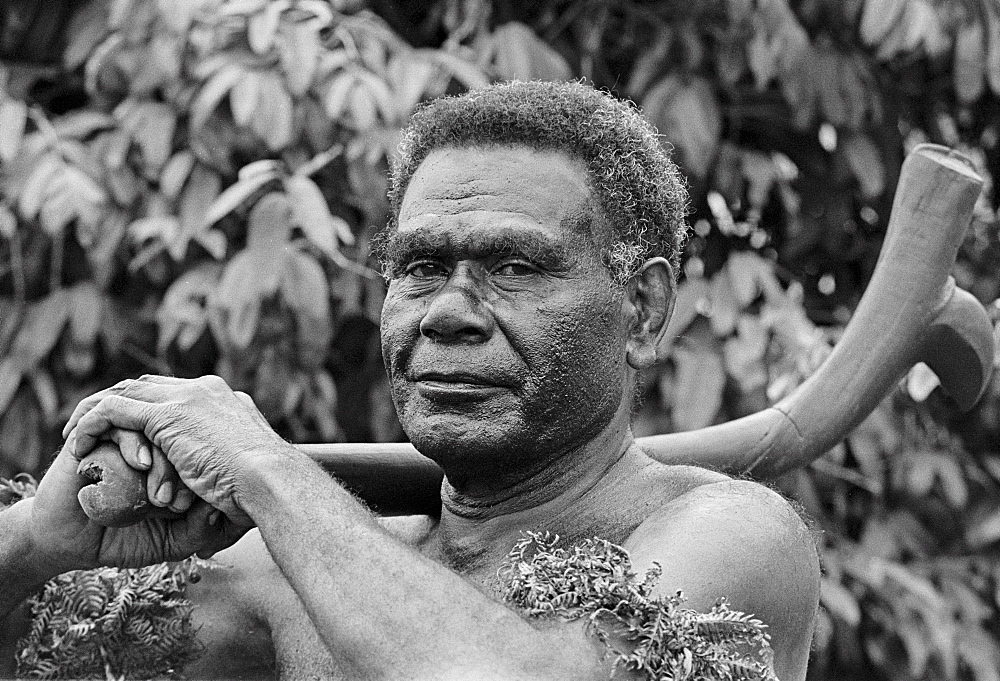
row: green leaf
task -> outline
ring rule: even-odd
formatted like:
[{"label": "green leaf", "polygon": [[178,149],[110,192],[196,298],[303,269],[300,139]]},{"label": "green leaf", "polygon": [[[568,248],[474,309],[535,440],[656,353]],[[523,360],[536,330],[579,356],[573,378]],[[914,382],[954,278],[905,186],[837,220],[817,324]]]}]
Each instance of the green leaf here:
[{"label": "green leaf", "polygon": [[711,304],[710,308],[709,321],[712,329],[716,336],[725,337],[732,333],[735,328],[740,309],[739,303],[730,278],[728,269],[722,269],[711,279],[709,296]]},{"label": "green leaf", "polygon": [[692,78],[685,82],[675,75],[670,75],[654,85],[642,100],[642,108],[647,118],[669,142],[678,149],[683,166],[688,172],[701,176],[706,175],[714,160],[720,144],[722,128],[722,113],[710,82],[702,78]]},{"label": "green leaf", "polygon": [[[356,73],[358,86],[354,92],[354,97],[358,97],[362,88],[366,93],[386,123],[403,125],[409,112],[400,116],[400,109],[397,97],[382,78],[364,69],[358,69]],[[376,123],[373,114],[370,119],[357,126],[362,129],[373,127]],[[417,73],[411,73],[411,76],[417,77]]]},{"label": "green leaf", "polygon": [[63,230],[76,216],[75,199],[73,189],[66,180],[67,173],[65,167],[62,172],[58,173],[54,178],[49,188],[49,192],[39,214],[39,218],[43,231],[51,237],[57,238],[61,235]]},{"label": "green leaf", "polygon": [[303,253],[294,253],[288,260],[286,271],[281,283],[281,294],[286,303],[295,311],[298,330],[297,337],[301,362],[308,367],[317,367],[321,365],[327,354],[332,337],[332,323],[329,301],[329,286],[322,268],[314,259]]},{"label": "green leaf", "polygon": [[190,126],[194,131],[204,126],[221,101],[231,90],[238,83],[245,77],[245,69],[235,64],[227,64],[218,70],[199,91],[191,105],[190,112]]},{"label": "green leaf", "polygon": [[169,242],[177,238],[180,231],[179,221],[176,217],[168,215],[150,215],[136,220],[129,225],[127,230],[129,235],[138,243],[144,242],[153,239]]},{"label": "green leaf", "polygon": [[58,289],[46,297],[29,306],[27,315],[14,340],[10,354],[20,358],[22,369],[27,370],[34,367],[39,361],[48,356],[58,340],[69,318],[70,297],[66,289]]},{"label": "green leaf", "polygon": [[73,343],[88,347],[92,346],[96,341],[100,328],[103,306],[103,299],[101,295],[91,282],[85,282],[73,287],[70,294],[70,313],[69,322],[70,338]]},{"label": "green leaf", "polygon": [[59,420],[59,400],[57,390],[51,374],[39,368],[28,373],[28,377],[45,421],[49,427],[55,426]]},{"label": "green leaf", "polygon": [[631,97],[637,99],[645,92],[655,77],[660,73],[674,40],[674,33],[670,26],[664,26],[662,30],[657,31],[652,46],[638,54],[633,64],[628,83],[627,90]]},{"label": "green leaf", "polygon": [[[260,9],[252,9],[253,15],[249,17],[247,24],[247,37],[249,45],[255,53],[263,55],[268,53],[273,46],[277,33],[282,13],[290,7],[290,3],[285,0],[272,0],[266,4],[254,3],[260,5]],[[250,14],[250,5],[245,13]]]},{"label": "green leaf", "polygon": [[21,214],[27,219],[34,219],[38,214],[48,194],[50,184],[56,175],[62,172],[65,165],[57,155],[50,153],[43,156],[35,165],[31,171],[18,200],[18,207]]},{"label": "green leaf", "polygon": [[[221,179],[217,173],[199,162],[194,167],[180,198],[179,214],[182,232],[187,238],[191,238],[208,227],[211,223],[207,222],[205,217],[210,211],[220,194]],[[177,251],[172,253],[177,261],[183,259],[184,254],[179,247]]]},{"label": "green leaf", "polygon": [[251,127],[267,144],[270,149],[276,151],[283,149],[291,143],[294,134],[293,123],[293,102],[279,75],[272,72],[261,72],[259,79],[258,112],[251,122]]},{"label": "green leaf", "polygon": [[104,112],[87,109],[72,111],[52,121],[53,128],[59,137],[63,138],[84,139],[96,132],[109,129],[115,127],[115,121],[114,117]]},{"label": "green leaf", "polygon": [[755,301],[761,292],[761,279],[769,273],[770,265],[758,255],[749,251],[736,251],[731,253],[725,265],[736,300],[739,308],[745,308]]},{"label": "green leaf", "polygon": [[155,0],[159,10],[159,16],[175,33],[182,34],[187,32],[192,22],[195,12],[199,9],[197,0]]},{"label": "green leaf", "polygon": [[821,581],[821,591],[820,602],[828,611],[853,629],[859,625],[861,620],[861,610],[854,594],[838,582],[828,577],[824,577]]},{"label": "green leaf", "polygon": [[153,177],[158,176],[160,170],[167,161],[171,155],[173,138],[176,125],[176,117],[170,106],[146,101],[137,111],[129,127],[134,139],[142,151],[148,172]]},{"label": "green leaf", "polygon": [[217,289],[209,304],[221,313],[225,339],[238,349],[247,349],[256,334],[260,313],[260,306],[264,299],[274,294],[278,289],[287,260],[287,252],[283,249],[277,252],[260,249],[248,249],[236,254],[225,268]]},{"label": "green leaf", "polygon": [[985,26],[986,36],[986,64],[985,69],[987,81],[994,95],[1000,95],[1000,10],[991,3],[984,3],[983,7],[986,20]]},{"label": "green leaf", "polygon": [[159,182],[160,192],[170,200],[175,200],[179,195],[192,170],[195,163],[195,156],[190,150],[184,149],[174,154],[166,164],[161,172]]},{"label": "green leaf", "polygon": [[0,360],[0,415],[5,413],[20,385],[23,377],[24,369],[23,363],[19,357],[12,356],[8,356]]},{"label": "green leaf", "polygon": [[990,545],[1000,541],[1000,509],[997,509],[967,527],[965,531],[965,539],[973,550],[981,551]]},{"label": "green leaf", "polygon": [[386,117],[388,121],[404,121],[413,112],[438,73],[438,69],[434,64],[411,53],[401,53],[391,56],[389,64],[389,75],[395,108],[394,115]]},{"label": "green leaf", "polygon": [[725,341],[723,352],[727,373],[737,381],[744,393],[766,386],[768,376],[764,360],[768,347],[769,336],[767,330],[755,315],[741,314],[737,326],[739,334]]},{"label": "green leaf", "polygon": [[860,133],[853,133],[846,136],[839,147],[847,159],[849,167],[859,183],[863,197],[870,200],[881,196],[886,187],[886,173],[879,150],[868,136]]},{"label": "green leaf", "polygon": [[79,6],[69,23],[69,27],[65,34],[68,38],[68,43],[62,53],[62,60],[67,72],[72,72],[82,65],[107,35],[109,20],[106,3],[98,2],[88,2]]},{"label": "green leaf", "polygon": [[14,213],[6,203],[0,203],[0,237],[7,239],[11,239],[14,235],[17,229],[17,219]]},{"label": "green leaf", "polygon": [[349,72],[344,72],[334,76],[329,80],[326,92],[323,98],[324,108],[331,121],[339,121],[349,103],[349,94],[356,82],[355,76]]},{"label": "green leaf", "polygon": [[272,170],[253,175],[247,179],[241,179],[218,195],[207,211],[204,222],[207,225],[211,225],[227,215],[241,205],[254,194],[271,181],[278,179],[278,174],[276,170]]},{"label": "green leaf", "polygon": [[167,290],[156,314],[158,328],[157,349],[160,354],[164,353],[172,341],[176,340],[178,348],[183,351],[189,350],[203,334],[208,324],[207,304],[218,284],[222,268],[218,263],[204,263],[179,276]]},{"label": "green leaf", "polygon": [[662,355],[675,340],[678,335],[683,333],[694,320],[701,314],[707,313],[709,309],[709,285],[706,279],[700,277],[685,279],[678,288],[674,311],[665,333],[663,342],[667,346],[657,350]]},{"label": "green leaf", "polygon": [[309,89],[316,71],[318,57],[321,47],[319,34],[320,24],[315,18],[302,21],[286,22],[281,27],[281,41],[279,45],[279,60],[287,81],[289,90],[293,96],[301,96]]},{"label": "green leaf", "polygon": [[353,236],[347,241],[350,231],[343,220],[335,217],[331,214],[319,187],[308,177],[294,175],[285,179],[285,185],[294,213],[295,220],[310,242],[331,258],[335,258],[339,255],[338,238],[346,243],[353,243]]},{"label": "green leaf", "polygon": [[419,49],[418,53],[437,65],[446,73],[456,80],[467,89],[476,89],[484,87],[490,83],[488,76],[475,64],[447,51],[434,49]]},{"label": "green leaf", "polygon": [[683,341],[678,343],[674,352],[674,359],[677,369],[676,393],[673,400],[672,421],[676,431],[688,431],[703,428],[713,423],[722,404],[722,392],[726,382],[724,363],[717,342],[704,325],[695,325]]},{"label": "green leaf", "polygon": [[217,230],[208,229],[199,233],[195,236],[195,240],[216,260],[222,260],[225,256],[228,246],[225,234]]},{"label": "green leaf", "polygon": [[271,250],[283,248],[288,242],[292,227],[292,206],[287,196],[278,192],[272,192],[263,196],[253,207],[248,220],[247,243],[247,248]]},{"label": "green leaf", "polygon": [[520,22],[512,21],[497,28],[490,39],[490,45],[493,63],[498,75],[504,80],[542,80],[559,81],[572,79],[572,70],[564,58],[535,34],[530,27]]},{"label": "green leaf", "polygon": [[260,89],[260,78],[256,70],[248,70],[241,79],[233,88],[230,94],[230,104],[234,120],[239,126],[248,127],[257,109]]},{"label": "green leaf", "polygon": [[969,493],[968,486],[961,466],[947,454],[938,456],[937,465],[937,475],[945,499],[951,507],[957,510],[963,510],[968,503]]},{"label": "green leaf", "polygon": [[979,99],[986,89],[986,51],[985,34],[982,24],[976,20],[962,24],[958,29],[955,38],[955,47],[952,76],[957,97],[962,103],[969,104]]},{"label": "green leaf", "polygon": [[18,153],[24,133],[28,110],[27,105],[23,102],[13,99],[3,99],[0,103],[0,162],[9,163]]}]

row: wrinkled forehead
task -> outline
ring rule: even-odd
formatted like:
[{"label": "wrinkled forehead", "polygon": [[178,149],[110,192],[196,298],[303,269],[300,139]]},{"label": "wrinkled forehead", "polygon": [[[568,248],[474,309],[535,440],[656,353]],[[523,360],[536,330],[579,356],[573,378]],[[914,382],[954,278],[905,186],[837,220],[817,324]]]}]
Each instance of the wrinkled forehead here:
[{"label": "wrinkled forehead", "polygon": [[591,214],[591,193],[588,174],[584,165],[563,152],[530,149],[525,147],[463,147],[436,149],[421,163],[411,179],[401,203],[398,224],[401,229],[418,226],[426,215],[454,215],[474,211],[489,211],[499,215],[506,214],[547,225],[579,224],[583,216]]}]

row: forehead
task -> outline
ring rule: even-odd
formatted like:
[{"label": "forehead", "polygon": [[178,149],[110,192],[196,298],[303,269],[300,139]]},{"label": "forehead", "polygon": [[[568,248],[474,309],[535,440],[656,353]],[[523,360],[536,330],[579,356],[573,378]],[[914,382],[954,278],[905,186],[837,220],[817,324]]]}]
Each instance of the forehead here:
[{"label": "forehead", "polygon": [[534,150],[522,147],[448,148],[435,150],[422,162],[409,183],[400,208],[399,227],[401,231],[411,228],[426,228],[443,218],[465,214],[487,213],[541,226],[557,226],[589,209],[590,191],[586,169],[582,163],[561,152]]}]

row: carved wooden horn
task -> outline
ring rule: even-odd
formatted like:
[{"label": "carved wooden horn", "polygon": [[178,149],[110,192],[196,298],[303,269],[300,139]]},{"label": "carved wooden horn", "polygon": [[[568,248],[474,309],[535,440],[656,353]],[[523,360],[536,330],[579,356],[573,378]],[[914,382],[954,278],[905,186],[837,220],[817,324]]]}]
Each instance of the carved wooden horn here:
[{"label": "carved wooden horn", "polygon": [[[770,408],[735,421],[690,432],[653,436],[638,440],[650,456],[665,463],[689,463],[766,480],[815,459],[844,438],[880,402],[917,361],[926,362],[940,378],[943,387],[962,409],[969,409],[985,391],[993,364],[993,341],[990,321],[980,302],[956,286],[949,274],[983,183],[966,158],[940,145],[920,145],[906,158],[900,174],[885,242],[871,281],[841,339],[823,365],[793,393]],[[329,444],[299,446],[379,512],[384,514],[439,513],[442,471],[408,444]]]}]

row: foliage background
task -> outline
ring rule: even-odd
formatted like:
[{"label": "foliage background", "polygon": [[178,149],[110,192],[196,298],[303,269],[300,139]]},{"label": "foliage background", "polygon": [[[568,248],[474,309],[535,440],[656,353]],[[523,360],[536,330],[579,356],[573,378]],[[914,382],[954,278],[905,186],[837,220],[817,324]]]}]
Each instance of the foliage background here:
[{"label": "foliage background", "polygon": [[[0,475],[41,470],[59,444],[58,430],[79,397],[145,371],[190,376],[213,372],[248,392],[282,434],[299,442],[400,439],[381,366],[377,328],[383,286],[367,257],[367,241],[385,220],[385,171],[402,123],[421,100],[506,78],[585,79],[639,103],[674,148],[693,190],[692,226],[671,342],[647,378],[638,434],[696,428],[759,410],[788,392],[821,362],[856,304],[877,257],[900,164],[907,149],[924,140],[948,144],[971,156],[989,180],[954,275],[1000,319],[996,198],[991,180],[1000,171],[1000,4],[995,0],[733,0],[721,1],[547,0],[525,3],[478,0],[95,0],[67,3],[76,8],[58,65],[28,67],[9,52],[0,83]],[[816,519],[825,572],[811,678],[1000,680],[1000,453],[1000,383],[972,413],[959,415],[920,368],[841,447],[778,483]],[[17,13],[32,4],[14,2],[0,30],[0,49],[18,28]]]}]

